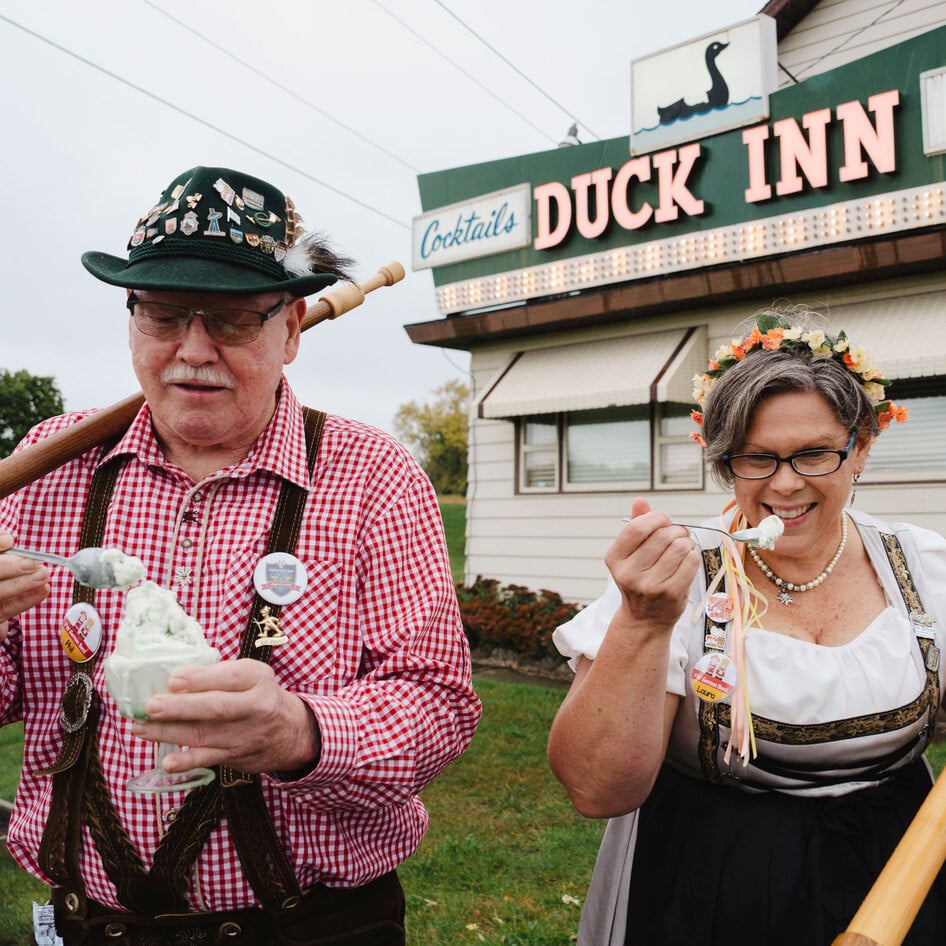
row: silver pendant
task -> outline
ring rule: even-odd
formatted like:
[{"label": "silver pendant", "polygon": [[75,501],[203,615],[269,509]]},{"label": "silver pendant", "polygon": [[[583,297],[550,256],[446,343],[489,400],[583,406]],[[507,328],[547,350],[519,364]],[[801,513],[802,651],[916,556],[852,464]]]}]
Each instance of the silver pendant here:
[{"label": "silver pendant", "polygon": [[791,605],[793,602],[793,598],[789,591],[783,588],[779,591],[778,598],[779,602],[784,605]]}]

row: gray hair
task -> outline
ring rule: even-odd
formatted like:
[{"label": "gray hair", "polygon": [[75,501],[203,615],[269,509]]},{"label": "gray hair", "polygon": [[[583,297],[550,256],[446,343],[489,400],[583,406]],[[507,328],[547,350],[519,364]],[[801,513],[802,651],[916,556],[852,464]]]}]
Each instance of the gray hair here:
[{"label": "gray hair", "polygon": [[[713,476],[720,485],[730,487],[735,479],[723,460],[724,456],[739,452],[745,442],[754,412],[766,398],[782,393],[811,392],[819,394],[833,410],[840,425],[848,432],[857,431],[859,440],[876,438],[880,432],[873,403],[859,379],[834,358],[816,355],[806,345],[769,351],[754,351],[720,375],[708,392],[703,411],[702,436],[706,445],[705,458],[710,463]],[[764,312],[791,321],[792,327],[807,331],[813,328],[818,315],[806,306],[796,306],[789,309],[770,308]]]}]

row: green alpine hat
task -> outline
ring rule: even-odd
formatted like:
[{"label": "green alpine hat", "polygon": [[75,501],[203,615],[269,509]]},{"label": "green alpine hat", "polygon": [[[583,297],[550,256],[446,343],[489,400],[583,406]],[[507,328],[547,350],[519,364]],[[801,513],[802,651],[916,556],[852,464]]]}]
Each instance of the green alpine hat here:
[{"label": "green alpine hat", "polygon": [[200,291],[255,294],[281,289],[301,297],[335,283],[338,275],[312,268],[301,221],[290,198],[268,183],[244,173],[224,168],[195,167],[177,176],[162,193],[158,202],[138,222],[128,244],[129,260],[96,251],[84,252],[81,262],[91,274],[107,283],[129,289]]}]

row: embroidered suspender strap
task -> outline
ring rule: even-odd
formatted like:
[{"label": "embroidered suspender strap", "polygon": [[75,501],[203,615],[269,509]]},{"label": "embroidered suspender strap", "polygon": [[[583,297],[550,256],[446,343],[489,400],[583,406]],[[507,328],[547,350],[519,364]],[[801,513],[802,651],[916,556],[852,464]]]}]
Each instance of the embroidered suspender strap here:
[{"label": "embroidered suspender strap", "polygon": [[933,734],[940,703],[940,685],[939,678],[940,652],[934,641],[932,620],[926,613],[911,573],[901,544],[897,536],[891,533],[880,533],[892,569],[896,578],[909,613],[909,618],[914,628],[926,671],[927,682],[924,694],[929,706],[929,712],[926,739],[927,745]]},{"label": "embroidered suspender strap", "polygon": [[[700,700],[699,714],[700,734],[698,745],[698,753],[700,765],[704,778],[713,783],[720,783],[722,779],[718,764],[719,734],[719,719],[720,703]],[[723,566],[720,550],[716,548],[709,548],[702,551],[703,564],[707,588]],[[716,626],[707,615],[704,624],[704,651],[707,649],[705,643],[716,630]]]},{"label": "embroidered suspender strap", "polygon": [[[230,832],[247,878],[265,910],[273,913],[298,907],[302,896],[291,862],[282,847],[265,803],[260,776],[237,773],[227,767],[222,767],[219,780]],[[267,551],[294,551],[297,542],[309,491],[286,482],[281,493]],[[281,607],[266,603],[257,593],[242,643],[241,655],[268,662],[272,648],[268,646],[254,646],[264,615],[277,618]],[[311,479],[326,414],[305,409],[308,466]]]},{"label": "embroidered suspender strap", "polygon": [[[49,877],[65,888],[76,913],[85,911],[84,887],[78,867],[78,854],[83,816],[87,816],[97,793],[89,790],[89,783],[103,784],[95,740],[98,700],[92,683],[95,655],[83,663],[73,662],[72,673],[63,696],[60,721],[66,737],[56,763],[38,773],[54,775],[49,814],[38,852],[40,866]],[[91,482],[80,539],[80,547],[101,546],[110,498],[122,464],[117,458],[96,468]],[[105,827],[115,822],[119,830],[111,842],[124,856],[123,871],[115,871],[109,876],[119,877],[121,886],[130,887],[147,876],[106,794]],[[73,602],[94,605],[95,591],[76,582],[73,587]],[[113,861],[107,848],[102,858]]]}]

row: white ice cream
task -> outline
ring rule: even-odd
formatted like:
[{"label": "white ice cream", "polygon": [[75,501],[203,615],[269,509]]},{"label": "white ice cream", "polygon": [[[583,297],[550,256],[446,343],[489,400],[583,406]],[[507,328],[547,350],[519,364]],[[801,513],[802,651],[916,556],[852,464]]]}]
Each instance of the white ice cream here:
[{"label": "white ice cream", "polygon": [[772,515],[763,519],[756,528],[741,530],[738,534],[740,539],[762,549],[773,550],[777,539],[784,533],[784,523],[778,516]]},{"label": "white ice cream", "polygon": [[109,693],[116,701],[123,716],[142,720],[146,716],[144,708],[150,696],[167,690],[167,680],[171,673],[184,666],[210,664],[221,660],[218,651],[207,643],[199,623],[184,612],[173,593],[150,581],[145,581],[127,593],[125,614],[117,630],[114,652],[105,660],[104,669]]},{"label": "white ice cream", "polygon": [[100,557],[101,564],[114,578],[114,587],[125,590],[145,579],[146,575],[144,564],[136,557],[124,553],[118,549],[111,548],[102,550]]}]

